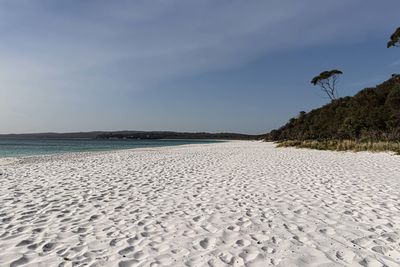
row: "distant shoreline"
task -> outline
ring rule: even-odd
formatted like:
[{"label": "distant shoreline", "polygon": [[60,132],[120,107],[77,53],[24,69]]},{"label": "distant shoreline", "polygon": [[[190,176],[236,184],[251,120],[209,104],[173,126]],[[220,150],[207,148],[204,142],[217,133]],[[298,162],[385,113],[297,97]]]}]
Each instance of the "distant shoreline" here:
[{"label": "distant shoreline", "polygon": [[175,139],[151,140],[115,139],[34,139],[0,139],[0,158],[7,158],[33,156],[51,155],[69,153],[86,152],[116,151],[120,150],[144,148],[148,148],[185,145],[190,144],[205,144],[223,142],[227,140],[209,140],[203,139],[199,140],[191,139]]},{"label": "distant shoreline", "polygon": [[216,139],[239,140],[255,140],[263,138],[265,135],[253,135],[237,133],[226,133],[222,132],[218,133],[198,132],[184,132],[162,131],[94,131],[90,132],[82,132],[60,133],[55,133],[51,132],[47,133],[35,133],[13,134],[0,134],[0,139],[139,139],[148,140],[153,139],[157,140],[168,139]]}]

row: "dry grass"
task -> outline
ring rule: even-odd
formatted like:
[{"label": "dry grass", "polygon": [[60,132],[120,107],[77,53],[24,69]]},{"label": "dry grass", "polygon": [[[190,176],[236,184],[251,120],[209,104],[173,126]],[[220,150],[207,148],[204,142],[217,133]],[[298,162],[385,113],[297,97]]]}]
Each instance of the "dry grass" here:
[{"label": "dry grass", "polygon": [[358,142],[351,140],[308,140],[302,141],[290,140],[278,142],[278,147],[289,147],[308,148],[322,150],[348,151],[352,151],[356,152],[363,151],[380,152],[391,151],[395,152],[400,155],[400,142],[378,141]]}]

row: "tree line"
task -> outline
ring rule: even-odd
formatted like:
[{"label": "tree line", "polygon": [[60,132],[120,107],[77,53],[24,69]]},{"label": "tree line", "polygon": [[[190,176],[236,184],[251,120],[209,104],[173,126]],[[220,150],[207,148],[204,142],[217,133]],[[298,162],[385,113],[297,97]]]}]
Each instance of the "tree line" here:
[{"label": "tree line", "polygon": [[[291,140],[319,140],[336,139],[343,140],[350,139],[358,141],[378,141],[382,140],[395,141],[400,141],[400,75],[394,74],[389,80],[374,88],[367,88],[361,91],[352,97],[347,97],[339,98],[337,87],[339,76],[343,74],[342,70],[334,69],[321,72],[320,74],[312,78],[311,84],[320,87],[321,91],[325,93],[332,102],[320,108],[311,111],[307,113],[302,110],[297,117],[290,119],[288,123],[280,128],[272,131],[267,135],[266,139],[274,141]],[[400,47],[400,28],[399,26],[390,37],[387,43],[387,48],[396,47]]]}]

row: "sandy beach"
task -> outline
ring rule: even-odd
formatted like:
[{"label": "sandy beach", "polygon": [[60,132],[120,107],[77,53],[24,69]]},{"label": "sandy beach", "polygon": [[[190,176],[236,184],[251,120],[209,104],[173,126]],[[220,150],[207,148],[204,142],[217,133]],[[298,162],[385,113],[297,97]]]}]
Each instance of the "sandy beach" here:
[{"label": "sandy beach", "polygon": [[26,158],[15,161],[4,161],[0,168],[0,266],[276,266],[400,266],[400,157],[387,153],[345,153],[288,148],[275,148],[273,143],[242,141],[96,153],[80,153]]}]

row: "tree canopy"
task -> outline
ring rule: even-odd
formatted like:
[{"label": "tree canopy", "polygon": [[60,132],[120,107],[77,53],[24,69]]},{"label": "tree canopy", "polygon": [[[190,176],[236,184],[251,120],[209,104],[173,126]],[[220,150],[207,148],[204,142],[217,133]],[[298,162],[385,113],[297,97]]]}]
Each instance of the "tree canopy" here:
[{"label": "tree canopy", "polygon": [[400,47],[400,27],[398,27],[395,31],[390,37],[390,39],[388,43],[387,44],[387,48],[394,47],[392,46],[399,47]]},{"label": "tree canopy", "polygon": [[273,131],[267,135],[267,139],[275,141],[290,140],[310,140],[343,139],[385,141],[387,140],[392,141],[400,140],[400,76],[395,74],[392,78],[375,88],[368,88],[361,91],[354,96],[341,98],[322,107],[306,113],[302,113],[298,116],[293,118],[285,125],[278,129]]},{"label": "tree canopy", "polygon": [[334,75],[343,74],[343,72],[339,70],[335,69],[334,70],[326,71],[322,72],[317,76],[314,77],[311,82],[314,86],[315,85],[321,81],[321,80],[325,80],[330,78],[334,76]]},{"label": "tree canopy", "polygon": [[319,85],[320,86],[322,91],[326,93],[331,100],[333,100],[337,98],[337,94],[336,85],[339,74],[340,75],[344,73],[340,70],[334,69],[333,70],[321,72],[320,74],[314,77],[311,81],[311,82],[315,87],[315,85]]}]

